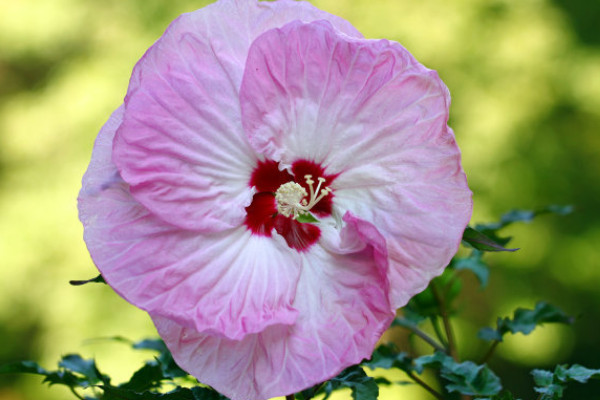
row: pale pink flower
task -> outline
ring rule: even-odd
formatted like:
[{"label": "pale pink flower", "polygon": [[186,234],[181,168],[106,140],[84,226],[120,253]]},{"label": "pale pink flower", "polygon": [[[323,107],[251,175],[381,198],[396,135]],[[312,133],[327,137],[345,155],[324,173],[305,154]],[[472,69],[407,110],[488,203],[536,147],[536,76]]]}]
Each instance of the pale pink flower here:
[{"label": "pale pink flower", "polygon": [[[136,65],[123,106],[117,109],[99,133],[78,202],[89,252],[107,282],[125,299],[148,312],[180,367],[235,400],[260,399],[293,393],[334,376],[344,368],[367,358],[399,307],[441,273],[456,250],[471,213],[471,198],[452,131],[447,126],[449,93],[437,74],[419,64],[401,45],[385,40],[366,40],[347,22],[299,1],[223,0],[177,19]],[[310,212],[319,222],[300,223]]]}]

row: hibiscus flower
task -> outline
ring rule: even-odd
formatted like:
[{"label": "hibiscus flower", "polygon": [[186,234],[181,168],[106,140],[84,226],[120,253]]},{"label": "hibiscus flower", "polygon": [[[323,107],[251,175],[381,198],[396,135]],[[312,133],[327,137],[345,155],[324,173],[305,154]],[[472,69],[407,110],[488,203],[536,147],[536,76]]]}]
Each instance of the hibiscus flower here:
[{"label": "hibiscus flower", "polygon": [[79,208],[88,250],[106,282],[125,299],[148,312],[180,367],[234,400],[262,399],[290,394],[331,378],[348,366],[367,358],[399,308],[441,273],[457,249],[473,208],[454,135],[447,125],[450,94],[436,73],[422,66],[397,42],[364,39],[348,22],[301,2],[288,1],[225,0],[177,18],[135,66],[124,104],[114,112],[99,133],[79,197]]}]

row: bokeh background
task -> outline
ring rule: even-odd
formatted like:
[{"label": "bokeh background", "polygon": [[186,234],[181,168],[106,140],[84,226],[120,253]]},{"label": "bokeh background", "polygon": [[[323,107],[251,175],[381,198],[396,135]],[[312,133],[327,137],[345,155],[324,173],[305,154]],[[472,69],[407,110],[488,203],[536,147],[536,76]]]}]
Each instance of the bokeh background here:
[{"label": "bokeh background", "polygon": [[[500,346],[492,365],[503,378],[503,384],[525,399],[533,398],[530,368],[575,362],[600,369],[600,162],[600,1],[591,0],[317,0],[313,4],[348,19],[369,38],[387,38],[401,42],[426,66],[438,70],[453,95],[451,122],[457,136],[475,202],[474,222],[492,221],[510,208],[534,208],[548,204],[573,204],[577,211],[569,217],[548,216],[506,229],[520,252],[487,257],[493,268],[489,290],[479,291],[476,281],[467,279],[466,293],[461,299],[462,316],[456,321],[460,354],[472,358],[486,349],[476,337],[478,328],[511,313],[516,306],[531,307],[542,298],[579,317],[574,328],[550,325],[529,336],[515,335]],[[97,273],[85,249],[76,210],[76,198],[97,131],[123,98],[133,64],[178,14],[199,8],[207,2],[186,0],[1,0],[0,13],[0,363],[33,358],[50,369],[60,356],[74,351],[97,359],[101,368],[118,379],[127,377],[149,354],[132,353],[124,344],[100,339],[117,335],[138,339],[155,334],[149,318],[125,302],[104,285],[69,286],[68,280],[93,278]],[[72,396],[64,388],[42,386],[37,376],[0,376],[0,400],[63,399]],[[600,384],[569,387],[566,399],[600,398]],[[411,386],[384,392],[385,398],[429,399]]]}]

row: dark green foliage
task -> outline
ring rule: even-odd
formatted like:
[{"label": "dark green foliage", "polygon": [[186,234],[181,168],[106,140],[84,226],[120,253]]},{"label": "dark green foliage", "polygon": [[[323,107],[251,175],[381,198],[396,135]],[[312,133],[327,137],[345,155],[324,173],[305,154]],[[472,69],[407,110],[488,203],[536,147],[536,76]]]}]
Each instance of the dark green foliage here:
[{"label": "dark green foliage", "polygon": [[[319,395],[324,395],[324,400],[328,399],[335,390],[350,388],[353,400],[374,400],[378,398],[380,385],[402,384],[408,382],[390,382],[388,378],[368,376],[363,369],[397,369],[405,372],[408,378],[438,399],[455,399],[459,396],[472,396],[480,400],[517,400],[512,393],[502,389],[500,378],[485,364],[507,333],[529,334],[539,325],[546,323],[571,324],[574,320],[558,308],[545,302],[538,302],[534,309],[516,309],[512,318],[498,318],[496,328],[484,328],[479,331],[478,337],[493,342],[479,363],[460,359],[451,325],[453,315],[461,308],[456,306],[463,284],[460,271],[469,270],[476,276],[482,288],[486,287],[490,276],[489,266],[482,259],[486,252],[515,251],[505,247],[511,239],[498,234],[498,230],[517,221],[528,222],[543,213],[568,214],[572,207],[549,206],[535,211],[514,210],[503,215],[499,222],[468,227],[464,233],[463,242],[470,251],[467,256],[454,258],[442,275],[434,279],[426,289],[412,298],[390,325],[410,331],[410,339],[419,338],[432,347],[433,353],[421,355],[412,348],[408,351],[401,351],[393,344],[382,344],[375,349],[370,360],[343,370],[339,375],[325,382],[295,394],[296,400],[310,400]],[[199,383],[177,365],[162,339],[147,339],[136,342],[120,337],[115,337],[110,340],[128,344],[132,349],[151,351],[156,355],[136,370],[128,381],[116,386],[112,385],[109,377],[100,372],[94,360],[87,360],[76,354],[62,356],[55,371],[48,371],[34,362],[28,361],[0,366],[0,373],[33,373],[44,377],[44,383],[65,385],[81,400],[228,400],[223,395]],[[576,365],[570,367],[558,365],[554,371],[534,370],[535,391],[540,394],[539,400],[561,399],[567,383],[573,381],[584,383],[591,379],[600,379],[600,371]],[[443,390],[439,392],[421,378],[426,370],[433,372]],[[74,285],[105,281],[100,276],[84,281],[70,281]],[[311,215],[301,216],[302,222],[317,222]],[[429,336],[428,331],[434,331],[435,337]],[[421,328],[428,323],[430,330]]]},{"label": "dark green foliage", "polygon": [[474,249],[468,257],[458,258],[454,258],[451,262],[449,267],[458,271],[463,270],[469,270],[476,276],[480,283],[482,288],[486,288],[489,278],[489,267],[482,259],[484,252],[480,250]]},{"label": "dark green foliage", "polygon": [[514,313],[513,318],[498,318],[496,330],[488,327],[480,330],[478,335],[481,339],[502,341],[503,336],[507,333],[521,333],[526,335],[530,333],[539,325],[546,323],[554,323],[573,324],[573,318],[567,315],[557,307],[544,302],[538,302],[533,310],[518,308]]},{"label": "dark green foliage", "polygon": [[486,365],[478,365],[470,361],[460,363],[456,362],[453,358],[442,352],[436,352],[433,354],[420,357],[414,360],[414,370],[420,374],[426,366],[440,371],[440,376],[446,380],[445,387],[449,392],[457,392],[466,395],[481,395],[485,396],[498,394],[502,387],[499,379]]},{"label": "dark green foliage", "polygon": [[330,396],[333,391],[343,388],[350,388],[353,400],[374,400],[378,398],[379,392],[379,388],[376,381],[372,378],[366,375],[363,369],[359,366],[353,366],[346,369],[336,377],[328,381],[324,384],[322,389],[325,393],[325,400]]},{"label": "dark green foliage", "polygon": [[516,399],[513,395],[513,394],[507,391],[503,391],[503,392],[488,398],[482,398],[479,400],[519,400],[521,399]]},{"label": "dark green foliage", "polygon": [[80,286],[89,283],[102,283],[107,284],[102,276],[103,275],[99,275],[94,278],[86,280],[73,280],[69,281],[70,284],[74,286]]},{"label": "dark green foliage", "polygon": [[412,364],[412,360],[406,353],[397,350],[394,344],[389,343],[387,344],[382,344],[375,349],[370,360],[362,364],[372,369],[381,368],[386,369],[397,368],[404,371],[410,371],[413,369]]},{"label": "dark green foliage", "polygon": [[504,247],[510,239],[502,239],[490,233],[484,233],[476,229],[467,226],[463,234],[463,243],[466,243],[477,250],[493,252],[500,251],[516,251],[516,248],[510,249]]},{"label": "dark green foliage", "polygon": [[585,383],[590,379],[600,379],[600,369],[589,369],[576,364],[570,367],[563,365],[558,365],[553,372],[545,370],[533,370],[532,373],[536,386],[535,391],[541,394],[540,400],[553,400],[562,398],[567,383],[573,381],[581,383]]}]

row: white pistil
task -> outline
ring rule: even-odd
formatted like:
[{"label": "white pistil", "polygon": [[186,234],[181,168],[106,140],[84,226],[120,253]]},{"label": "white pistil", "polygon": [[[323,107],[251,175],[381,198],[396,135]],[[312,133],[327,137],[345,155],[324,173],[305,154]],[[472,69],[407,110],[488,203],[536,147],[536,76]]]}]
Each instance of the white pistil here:
[{"label": "white pistil", "polygon": [[[277,205],[277,209],[279,213],[287,217],[293,216],[294,219],[300,215],[306,215],[319,201],[333,191],[328,187],[321,189],[322,184],[327,180],[322,177],[317,178],[318,184],[315,190],[313,186],[314,182],[311,175],[305,175],[305,179],[310,191],[310,196],[302,186],[295,182],[288,182],[280,186],[277,190],[275,194]],[[304,197],[309,196],[307,201]]]}]

